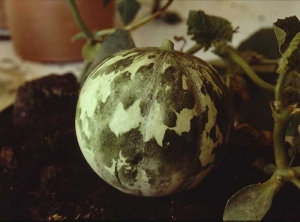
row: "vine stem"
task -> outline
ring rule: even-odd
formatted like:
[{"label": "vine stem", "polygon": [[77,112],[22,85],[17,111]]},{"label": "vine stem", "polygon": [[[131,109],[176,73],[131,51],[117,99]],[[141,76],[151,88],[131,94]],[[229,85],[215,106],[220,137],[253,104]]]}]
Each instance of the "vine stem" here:
[{"label": "vine stem", "polygon": [[[167,9],[171,4],[174,0],[168,0],[161,8],[154,13],[152,14],[150,14],[144,18],[140,20],[135,23],[130,24],[124,27],[125,30],[130,31],[131,31],[145,24],[154,19]],[[94,35],[95,38],[100,38],[103,36],[108,35],[112,33],[117,29],[115,28],[111,29],[108,29],[97,31]]]},{"label": "vine stem", "polygon": [[300,177],[300,166],[296,166],[298,167],[291,167],[291,171],[292,169],[293,171],[294,172],[296,177]]},{"label": "vine stem", "polygon": [[124,28],[128,31],[130,31],[145,24],[146,23],[154,19],[167,9],[171,4],[174,0],[168,0],[161,8],[154,13],[149,15],[143,19],[135,23],[131,24],[130,24]]},{"label": "vine stem", "polygon": [[68,4],[71,10],[72,15],[76,22],[79,27],[84,34],[86,38],[93,39],[93,34],[88,28],[82,19],[79,12],[75,2],[75,0],[67,0]]},{"label": "vine stem", "polygon": [[277,81],[277,83],[275,89],[275,101],[282,101],[282,96],[283,84],[285,80],[286,75],[283,73],[279,73],[279,77]]},{"label": "vine stem", "polygon": [[188,49],[188,50],[184,53],[193,54],[202,49],[202,45],[198,44],[196,44],[194,45]]},{"label": "vine stem", "polygon": [[239,56],[235,49],[229,46],[225,46],[224,53],[228,55],[235,63],[241,67],[250,78],[253,82],[262,88],[273,92],[275,91],[275,86],[266,82],[261,79],[249,65],[241,56]]},{"label": "vine stem", "polygon": [[276,167],[279,169],[286,169],[288,166],[286,154],[285,149],[285,136],[287,127],[290,119],[290,115],[289,111],[283,110],[278,111],[274,105],[275,104],[271,105],[274,119],[273,140],[273,144],[274,152]]},{"label": "vine stem", "polygon": [[[254,64],[250,66],[255,72],[257,72],[265,74],[270,74],[274,75],[275,71],[276,73],[277,65],[275,67],[275,62],[274,64],[268,63],[264,63],[263,61],[261,62],[256,63],[258,64]],[[221,70],[227,69],[230,67],[228,63],[227,64],[224,60],[218,59],[214,59],[206,61],[214,67],[218,69],[223,69]]]}]

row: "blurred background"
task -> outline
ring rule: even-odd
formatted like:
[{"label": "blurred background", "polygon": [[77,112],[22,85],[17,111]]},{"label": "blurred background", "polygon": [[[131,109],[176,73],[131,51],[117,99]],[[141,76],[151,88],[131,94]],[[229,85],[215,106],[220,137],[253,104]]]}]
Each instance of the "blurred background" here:
[{"label": "blurred background", "polygon": [[[52,73],[63,74],[67,72],[71,72],[78,76],[83,64],[80,53],[84,40],[71,42],[70,38],[80,31],[72,18],[71,13],[65,0],[0,0],[0,110],[12,103],[14,99],[15,91],[19,85],[26,81]],[[137,47],[152,46],[160,46],[163,40],[167,38],[175,42],[175,50],[187,49],[194,44],[187,32],[186,22],[190,10],[201,10],[210,15],[220,16],[230,21],[233,27],[238,29],[233,38],[232,45],[236,46],[254,32],[262,28],[270,28],[277,19],[295,15],[300,17],[300,1],[282,1],[272,0],[248,1],[212,0],[175,0],[167,11],[176,14],[181,21],[172,23],[166,22],[165,18],[156,19],[130,32]],[[112,2],[103,10],[103,0],[78,0],[77,2],[84,19],[92,29],[104,29],[112,27],[122,27],[123,24],[115,6]],[[141,7],[133,22],[138,21],[153,11],[154,0],[139,0]],[[216,57],[213,53],[200,51],[194,54],[208,61]],[[182,37],[183,41],[174,41],[175,36]],[[67,43],[71,49],[71,54],[67,53]],[[59,43],[61,39],[66,42]],[[42,27],[45,31],[41,32]]]}]

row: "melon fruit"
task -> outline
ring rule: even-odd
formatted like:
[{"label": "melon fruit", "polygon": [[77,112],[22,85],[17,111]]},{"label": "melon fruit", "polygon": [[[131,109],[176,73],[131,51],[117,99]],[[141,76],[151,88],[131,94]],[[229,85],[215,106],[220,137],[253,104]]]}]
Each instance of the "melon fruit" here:
[{"label": "melon fruit", "polygon": [[155,47],[135,48],[119,52],[111,56],[104,61],[92,72],[84,83],[80,93],[77,105],[75,122],[77,139],[84,157],[95,172],[109,184],[125,193],[141,196],[161,196],[193,188],[218,164],[228,145],[233,122],[232,102],[226,86],[216,71],[207,63],[195,56],[176,51],[171,41],[165,40],[160,48]]}]

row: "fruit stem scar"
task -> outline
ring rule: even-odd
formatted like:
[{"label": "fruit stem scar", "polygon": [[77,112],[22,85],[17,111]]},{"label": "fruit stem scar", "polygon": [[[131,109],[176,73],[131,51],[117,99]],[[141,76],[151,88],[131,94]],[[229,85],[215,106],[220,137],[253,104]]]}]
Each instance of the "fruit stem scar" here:
[{"label": "fruit stem scar", "polygon": [[171,41],[167,39],[164,39],[164,40],[160,48],[162,50],[172,52],[170,51],[174,51],[174,43]]}]

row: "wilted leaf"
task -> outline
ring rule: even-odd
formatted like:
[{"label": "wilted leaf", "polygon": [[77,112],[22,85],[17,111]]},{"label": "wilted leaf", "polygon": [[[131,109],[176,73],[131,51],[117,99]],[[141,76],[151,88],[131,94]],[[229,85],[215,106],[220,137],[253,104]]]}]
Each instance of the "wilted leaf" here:
[{"label": "wilted leaf", "polygon": [[232,40],[233,33],[234,31],[229,21],[225,19],[220,17],[207,15],[202,11],[195,11],[191,10],[187,21],[188,29],[188,35],[192,35],[192,39],[196,41],[196,42],[204,47],[204,50],[207,50],[211,46],[213,42],[218,41],[227,42]]},{"label": "wilted leaf", "polygon": [[271,207],[272,201],[274,196],[281,187],[282,183],[273,176],[270,180],[262,184],[258,184],[250,185],[246,187],[239,191],[230,198],[226,205],[225,211],[223,217],[223,221],[260,221],[265,215]]},{"label": "wilted leaf", "polygon": [[273,28],[276,36],[279,48],[279,52],[282,53],[284,53],[287,49],[288,48],[290,43],[294,37],[299,31],[300,33],[300,22],[296,16],[292,16],[284,19],[279,19],[273,24]]},{"label": "wilted leaf", "polygon": [[134,18],[139,10],[140,8],[140,3],[135,0],[119,0],[118,3],[117,7],[120,14],[122,20],[125,25],[129,24]]},{"label": "wilted leaf", "polygon": [[86,44],[83,46],[82,51],[82,55],[83,59],[87,62],[92,62],[94,59],[100,48],[101,44],[99,42],[95,43],[94,44],[91,40],[87,40]]}]

